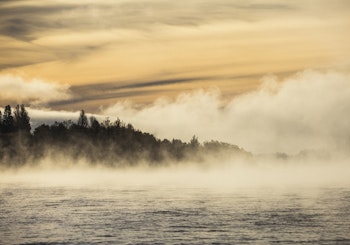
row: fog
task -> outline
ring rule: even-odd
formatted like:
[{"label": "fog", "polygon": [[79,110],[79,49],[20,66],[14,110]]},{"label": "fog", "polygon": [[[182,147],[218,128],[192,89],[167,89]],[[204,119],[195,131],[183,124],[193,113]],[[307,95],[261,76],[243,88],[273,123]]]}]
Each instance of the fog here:
[{"label": "fog", "polygon": [[[0,169],[0,183],[30,183],[39,185],[108,186],[126,187],[131,186],[168,186],[199,187],[227,189],[242,187],[271,186],[278,187],[297,186],[301,187],[316,186],[349,186],[350,182],[349,150],[350,132],[350,82],[349,75],[337,72],[303,71],[281,81],[277,77],[267,76],[262,79],[261,89],[253,92],[237,96],[228,101],[217,89],[195,91],[178,96],[174,101],[163,97],[150,105],[142,106],[124,101],[103,110],[96,116],[100,119],[110,117],[112,122],[118,115],[126,122],[131,122],[137,129],[152,133],[157,137],[170,139],[177,138],[187,141],[195,134],[201,141],[218,140],[237,145],[252,154],[236,149],[234,154],[219,152],[215,155],[205,155],[205,159],[198,161],[189,158],[182,159],[178,162],[165,158],[164,162],[155,166],[148,159],[131,167],[126,164],[117,164],[112,168],[98,162],[92,165],[85,158],[74,159],[64,152],[60,152],[60,157],[52,158],[49,153],[36,162],[30,162],[19,169]],[[69,119],[76,120],[78,114],[74,112],[60,112],[31,108],[29,111],[35,124]],[[47,145],[48,152],[56,152]]]},{"label": "fog", "polygon": [[62,156],[62,161],[53,160],[48,157],[41,160],[39,164],[25,166],[19,169],[0,169],[0,184],[11,184],[31,186],[59,186],[103,188],[107,187],[114,188],[161,188],[165,187],[182,188],[201,188],[217,190],[232,190],[243,188],[271,187],[276,188],[315,188],[350,187],[350,175],[349,156],[330,157],[326,158],[313,155],[295,157],[288,159],[282,159],[275,156],[256,156],[248,158],[239,157],[212,159],[200,163],[196,162],[184,161],[180,163],[174,163],[168,162],[155,167],[146,163],[135,166],[114,168],[96,164],[92,166],[83,160],[71,160]]},{"label": "fog", "polygon": [[[261,88],[255,91],[231,97],[222,95],[220,90],[214,87],[183,93],[174,99],[163,97],[148,105],[137,104],[127,100],[123,100],[107,108],[101,108],[101,112],[94,115],[99,121],[108,118],[113,122],[118,116],[125,122],[133,124],[135,128],[151,133],[160,138],[190,140],[193,135],[197,135],[201,142],[208,141],[213,139],[237,145],[253,153],[265,153],[284,152],[290,154],[296,154],[304,150],[318,150],[337,151],[341,149],[347,151],[350,140],[350,77],[348,73],[332,71],[324,72],[312,70],[307,70],[283,79],[271,75],[261,78]],[[33,106],[28,110],[34,127],[42,123],[51,123],[55,121],[70,120],[76,121],[80,112],[58,111]]]},{"label": "fog", "polygon": [[311,70],[298,73],[283,80],[273,76],[267,76],[263,78],[261,88],[253,92],[233,97],[228,103],[217,89],[195,91],[178,96],[174,101],[164,98],[158,100],[152,104],[142,108],[130,102],[121,102],[103,111],[104,114],[112,116],[121,115],[124,120],[132,123],[135,127],[153,133],[160,138],[177,138],[189,140],[194,133],[202,141],[214,139],[238,145],[251,152],[258,153],[284,152],[294,154],[306,149],[323,149],[334,150],[349,144],[350,134],[350,76],[344,73],[336,72],[320,72]]}]

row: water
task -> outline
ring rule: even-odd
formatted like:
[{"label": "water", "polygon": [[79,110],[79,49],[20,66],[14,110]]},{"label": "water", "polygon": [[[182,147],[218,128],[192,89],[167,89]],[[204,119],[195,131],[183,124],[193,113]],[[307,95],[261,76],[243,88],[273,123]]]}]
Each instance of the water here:
[{"label": "water", "polygon": [[121,187],[113,186],[96,187],[86,186],[50,186],[2,183],[0,187],[0,244],[7,244],[151,244],[271,244],[275,243],[288,244],[350,244],[350,188],[242,188],[221,190],[206,188],[194,188],[156,185],[144,187],[140,186]]}]

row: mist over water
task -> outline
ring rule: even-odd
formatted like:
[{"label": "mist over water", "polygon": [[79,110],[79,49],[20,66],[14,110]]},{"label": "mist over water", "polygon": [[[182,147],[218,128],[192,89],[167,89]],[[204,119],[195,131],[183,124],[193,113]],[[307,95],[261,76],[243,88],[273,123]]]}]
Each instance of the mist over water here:
[{"label": "mist over water", "polygon": [[0,226],[1,244],[135,244],[139,243],[146,244],[164,243],[169,244],[189,243],[193,244],[234,243],[260,244],[264,243],[313,244],[348,244],[350,240],[350,176],[350,172],[345,162],[300,162],[288,163],[281,161],[241,162],[215,162],[200,166],[189,163],[182,165],[172,165],[162,168],[139,167],[122,169],[80,166],[72,167],[44,166],[34,169],[25,169],[14,172],[2,172],[0,180]]},{"label": "mist over water", "polygon": [[[165,158],[161,165],[144,160],[132,166],[121,164],[110,167],[97,161],[92,164],[83,158],[75,159],[62,152],[53,156],[49,152],[36,162],[29,162],[20,168],[0,168],[0,244],[156,244],[181,244],[243,243],[262,244],[271,243],[350,244],[350,158],[349,154],[350,126],[350,95],[349,76],[341,73],[307,71],[289,78],[282,82],[273,77],[266,77],[261,90],[236,97],[227,104],[218,90],[202,91],[181,95],[175,101],[160,100],[151,105],[139,108],[132,104],[124,102],[104,110],[100,116],[121,115],[125,121],[133,123],[136,128],[153,133],[158,137],[189,139],[195,133],[201,141],[216,139],[236,144],[253,153],[248,153],[235,148],[236,155],[217,154],[195,162],[190,157],[174,162]],[[40,110],[34,111],[34,120],[53,120],[58,113],[52,111],[47,115]],[[60,112],[60,118],[70,118],[76,114]]]},{"label": "mist over water", "polygon": [[97,164],[91,165],[83,160],[77,161],[67,159],[63,162],[52,161],[48,157],[38,164],[25,166],[19,169],[2,169],[0,183],[6,184],[13,183],[24,183],[41,186],[86,186],[91,187],[102,186],[136,186],[169,186],[185,188],[207,188],[219,191],[240,188],[280,187],[284,188],[305,187],[350,187],[350,173],[349,158],[345,156],[329,157],[325,159],[313,156],[296,157],[288,159],[281,159],[272,155],[248,157],[247,158],[237,157],[218,160],[213,159],[202,162],[195,162],[186,161],[179,163],[166,163],[156,166],[146,163],[135,166],[111,167]]}]

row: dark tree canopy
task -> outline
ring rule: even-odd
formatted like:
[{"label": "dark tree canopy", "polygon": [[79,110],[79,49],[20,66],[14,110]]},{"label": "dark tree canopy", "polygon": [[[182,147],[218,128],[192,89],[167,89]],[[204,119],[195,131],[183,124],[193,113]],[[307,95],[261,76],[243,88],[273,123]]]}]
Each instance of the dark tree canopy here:
[{"label": "dark tree canopy", "polygon": [[24,105],[23,104],[21,105],[17,105],[15,108],[14,113],[12,113],[12,109],[10,105],[5,106],[4,113],[3,115],[1,111],[0,112],[0,132],[3,133],[13,133],[19,131],[19,132],[23,132],[30,133],[31,127],[30,122],[30,118],[27,111],[26,110]]},{"label": "dark tree canopy", "polygon": [[56,122],[51,125],[43,124],[39,126],[31,133],[30,118],[26,110],[24,105],[16,105],[13,117],[10,105],[6,106],[3,115],[0,111],[0,166],[4,164],[15,166],[22,165],[29,162],[38,162],[49,153],[52,158],[58,157],[60,160],[62,157],[74,160],[83,159],[92,164],[103,164],[111,166],[133,165],[145,162],[155,165],[163,164],[169,161],[178,162],[183,160],[200,161],[205,158],[204,155],[209,154],[219,156],[223,151],[233,154],[248,154],[236,146],[222,143],[215,141],[200,144],[196,136],[193,137],[189,143],[176,139],[170,141],[166,139],[162,140],[158,139],[151,134],[140,131],[136,129],[129,123],[122,122],[119,118],[113,122],[108,118],[101,123],[94,117],[90,117],[90,125],[84,110],[81,111],[76,124],[71,120],[60,122]]}]

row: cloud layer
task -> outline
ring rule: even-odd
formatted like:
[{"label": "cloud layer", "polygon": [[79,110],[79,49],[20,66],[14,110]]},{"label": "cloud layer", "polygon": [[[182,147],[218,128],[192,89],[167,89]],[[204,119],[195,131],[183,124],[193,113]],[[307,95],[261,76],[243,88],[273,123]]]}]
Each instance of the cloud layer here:
[{"label": "cloud layer", "polygon": [[180,138],[188,141],[194,133],[203,141],[215,139],[236,144],[254,152],[279,152],[296,153],[305,149],[334,149],[350,142],[350,75],[333,72],[324,73],[313,71],[304,71],[281,82],[276,77],[265,77],[264,82],[260,90],[236,97],[228,103],[224,103],[219,90],[203,91],[198,91],[181,95],[174,101],[159,99],[151,105],[140,109],[137,105],[127,102],[118,103],[104,111],[105,115],[121,117],[125,121],[133,123],[136,128],[154,133],[159,137],[170,138]]},{"label": "cloud layer", "polygon": [[24,2],[2,1],[0,12],[0,34],[2,34],[26,40],[32,39],[40,32],[44,32],[51,29],[89,30],[118,28],[123,29],[150,29],[157,25],[166,25],[189,26],[199,25],[206,22],[228,19],[250,21],[256,19],[260,19],[268,13],[278,10],[283,12],[295,9],[293,2],[288,1],[284,4],[276,3],[276,1],[237,1],[219,0],[214,2],[206,0],[198,0],[182,2],[149,0],[133,1],[135,0],[123,1],[111,1],[107,0],[97,1],[88,1],[72,3],[71,1],[48,1],[44,4],[34,0]]},{"label": "cloud layer", "polygon": [[[262,0],[191,0],[187,1],[153,0],[88,0],[84,1],[52,0],[47,1],[33,0],[19,1],[1,0],[0,8],[0,74],[23,74],[29,78],[39,77],[45,80],[71,84],[73,94],[77,94],[70,101],[61,101],[51,105],[54,109],[75,110],[82,108],[95,109],[101,105],[105,106],[126,97],[147,103],[153,100],[161,94],[175,96],[181,92],[216,85],[224,95],[242,93],[256,88],[256,83],[246,78],[254,74],[285,73],[309,69],[349,69],[349,44],[350,36],[347,31],[350,21],[348,14],[350,6],[349,1],[339,0],[319,0],[316,5],[313,0],[298,1]],[[233,77],[245,77],[239,80]],[[110,91],[102,87],[111,87]]]},{"label": "cloud layer", "polygon": [[13,101],[17,103],[43,104],[56,100],[68,99],[71,96],[69,90],[69,86],[51,82],[44,81],[39,79],[26,80],[22,77],[10,75],[0,75],[0,101],[6,102],[7,101]]}]

